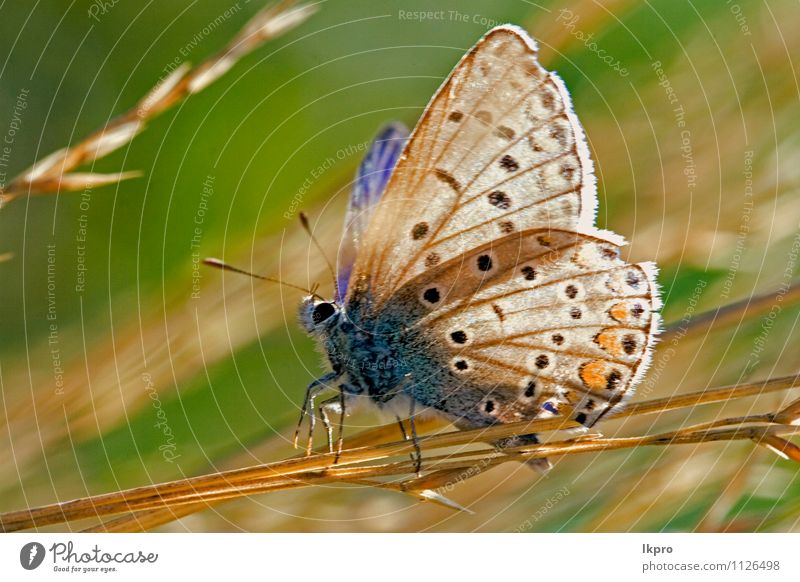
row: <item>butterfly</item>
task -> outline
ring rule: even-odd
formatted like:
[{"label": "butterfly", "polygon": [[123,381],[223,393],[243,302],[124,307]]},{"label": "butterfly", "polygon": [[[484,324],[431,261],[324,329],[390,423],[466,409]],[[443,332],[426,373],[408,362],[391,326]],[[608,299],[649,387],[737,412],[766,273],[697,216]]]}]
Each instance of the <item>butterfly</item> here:
[{"label": "butterfly", "polygon": [[[328,387],[338,388],[339,395],[319,405],[331,444],[331,414],[341,414],[356,400],[365,400],[413,419],[421,412],[434,412],[463,430],[561,415],[589,427],[625,402],[645,372],[659,328],[657,270],[653,263],[627,264],[620,256],[623,237],[595,227],[597,192],[588,146],[563,81],[537,63],[537,44],[520,28],[508,25],[492,29],[463,57],[433,97],[411,135],[400,123],[387,126],[378,136],[359,168],[346,216],[333,301],[311,294],[300,304],[299,319],[305,331],[318,341],[332,369],[309,385],[302,413],[310,415],[309,450],[317,396]],[[500,449],[539,442],[533,433],[494,442]],[[538,470],[550,467],[545,459],[531,462]]]}]

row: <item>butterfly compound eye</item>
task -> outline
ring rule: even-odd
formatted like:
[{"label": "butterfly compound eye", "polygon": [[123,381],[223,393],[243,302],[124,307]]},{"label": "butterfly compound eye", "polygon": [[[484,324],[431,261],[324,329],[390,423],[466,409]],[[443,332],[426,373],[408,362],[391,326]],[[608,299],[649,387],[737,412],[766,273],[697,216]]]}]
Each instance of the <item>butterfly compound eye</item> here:
[{"label": "butterfly compound eye", "polygon": [[326,320],[334,314],[336,310],[332,303],[324,302],[315,306],[312,315],[313,323],[316,325]]}]

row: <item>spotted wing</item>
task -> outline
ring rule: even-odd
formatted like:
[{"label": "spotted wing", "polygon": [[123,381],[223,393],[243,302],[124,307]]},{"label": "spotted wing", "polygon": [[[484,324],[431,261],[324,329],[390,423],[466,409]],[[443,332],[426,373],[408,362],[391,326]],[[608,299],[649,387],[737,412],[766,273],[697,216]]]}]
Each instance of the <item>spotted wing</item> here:
[{"label": "spotted wing", "polygon": [[377,308],[403,284],[433,266],[445,263],[488,240],[534,228],[557,228],[599,235],[593,225],[596,202],[596,187],[582,129],[572,111],[569,95],[559,77],[543,69],[536,60],[536,44],[522,29],[504,25],[488,32],[463,58],[433,98],[414,131],[372,219],[354,268],[360,280],[367,282]]},{"label": "spotted wing", "polygon": [[346,293],[354,261],[370,220],[388,182],[390,176],[408,139],[409,131],[401,122],[394,122],[383,127],[373,141],[367,153],[359,165],[350,198],[344,224],[342,240],[337,259],[338,268],[337,272],[338,292],[337,301],[341,301]]},{"label": "spotted wing", "polygon": [[[542,230],[513,234],[473,250],[441,267],[433,268],[411,280],[387,305],[387,314],[412,312],[409,337],[430,356],[430,368],[446,367],[447,373],[437,380],[444,391],[432,391],[424,374],[412,378],[408,389],[421,403],[446,413],[462,426],[476,426],[561,414],[573,407],[579,421],[589,426],[628,397],[649,363],[651,348],[658,330],[660,305],[653,263],[628,264],[621,260],[614,242],[568,231]],[[419,357],[411,346],[408,357]],[[416,364],[415,369],[425,370],[427,366]]]}]

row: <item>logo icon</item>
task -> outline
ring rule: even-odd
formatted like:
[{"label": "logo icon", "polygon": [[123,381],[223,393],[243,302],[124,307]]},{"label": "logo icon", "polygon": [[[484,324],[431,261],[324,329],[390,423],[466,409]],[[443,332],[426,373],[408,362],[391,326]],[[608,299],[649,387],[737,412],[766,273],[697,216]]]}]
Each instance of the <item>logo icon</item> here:
[{"label": "logo icon", "polygon": [[29,542],[23,546],[20,552],[20,562],[23,568],[27,570],[33,570],[40,566],[45,557],[45,549],[43,545],[37,542]]}]

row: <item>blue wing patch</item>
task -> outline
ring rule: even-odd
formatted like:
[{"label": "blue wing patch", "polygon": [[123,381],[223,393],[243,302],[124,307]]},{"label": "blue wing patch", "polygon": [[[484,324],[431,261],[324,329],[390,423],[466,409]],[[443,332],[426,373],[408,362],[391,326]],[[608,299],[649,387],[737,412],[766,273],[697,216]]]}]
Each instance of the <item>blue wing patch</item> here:
[{"label": "blue wing patch", "polygon": [[408,139],[409,131],[401,122],[395,122],[384,126],[373,141],[366,155],[359,166],[350,198],[345,220],[341,245],[338,257],[338,294],[335,301],[341,302],[346,293],[353,264],[360,245],[361,239],[365,233],[373,212],[383,193],[393,170],[397,163]]}]

